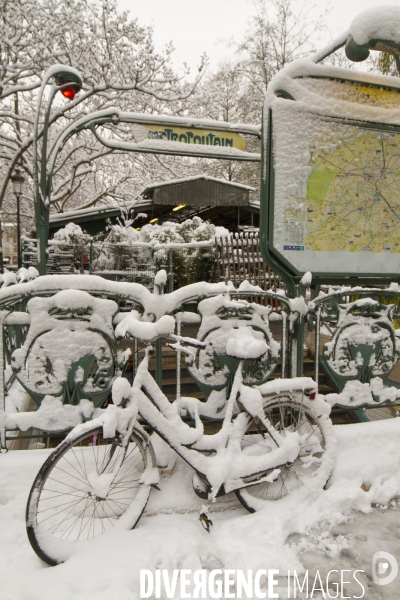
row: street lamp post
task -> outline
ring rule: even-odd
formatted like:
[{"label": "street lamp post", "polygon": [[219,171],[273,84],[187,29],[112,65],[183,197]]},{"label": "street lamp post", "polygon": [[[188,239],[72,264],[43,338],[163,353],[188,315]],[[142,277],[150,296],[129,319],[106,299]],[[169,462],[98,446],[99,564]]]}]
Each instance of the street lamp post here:
[{"label": "street lamp post", "polygon": [[[77,70],[69,66],[57,64],[49,68],[44,75],[39,93],[35,121],[33,141],[33,168],[34,190],[35,216],[37,240],[37,268],[40,275],[44,275],[46,271],[47,248],[49,232],[50,199],[51,185],[51,173],[47,173],[47,163],[48,159],[47,152],[48,130],[49,126],[51,105],[57,92],[60,91],[68,99],[72,101],[82,86],[82,78]],[[42,143],[40,157],[40,162],[38,152],[39,124],[40,110],[45,88],[51,77],[53,82],[47,102],[42,132]]]},{"label": "street lamp post", "polygon": [[22,264],[21,259],[21,239],[20,216],[20,201],[23,189],[23,185],[25,180],[19,170],[17,169],[11,179],[13,187],[13,190],[17,200],[17,252],[18,268],[21,268]]}]

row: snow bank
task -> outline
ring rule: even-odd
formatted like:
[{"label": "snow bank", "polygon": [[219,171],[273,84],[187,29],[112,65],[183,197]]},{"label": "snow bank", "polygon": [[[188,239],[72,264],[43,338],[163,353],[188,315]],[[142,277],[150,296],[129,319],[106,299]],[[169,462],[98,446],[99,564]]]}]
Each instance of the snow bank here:
[{"label": "snow bank", "polygon": [[[0,522],[2,543],[0,547],[0,575],[2,583],[2,600],[100,600],[139,600],[139,579],[140,569],[224,569],[280,569],[281,573],[294,568],[301,574],[304,563],[311,569],[362,569],[370,573],[372,555],[380,542],[389,551],[398,556],[398,510],[390,505],[394,496],[400,493],[400,418],[388,421],[335,427],[339,444],[335,468],[328,489],[305,497],[300,494],[270,504],[264,512],[251,515],[245,512],[232,495],[218,499],[211,516],[215,525],[210,535],[202,529],[196,517],[203,501],[194,495],[191,485],[193,471],[179,458],[171,475],[163,474],[160,483],[161,492],[153,491],[147,508],[137,528],[132,531],[111,531],[89,543],[65,564],[54,568],[44,568],[27,543],[24,520],[25,504],[33,477],[49,453],[45,450],[11,452],[1,457],[0,494]],[[378,592],[383,600],[396,599],[396,587],[387,586],[387,596],[384,589],[374,588],[372,581],[367,578],[365,599],[377,597]],[[371,508],[373,503],[380,503],[379,513]],[[363,543],[364,555],[357,552]]]}]

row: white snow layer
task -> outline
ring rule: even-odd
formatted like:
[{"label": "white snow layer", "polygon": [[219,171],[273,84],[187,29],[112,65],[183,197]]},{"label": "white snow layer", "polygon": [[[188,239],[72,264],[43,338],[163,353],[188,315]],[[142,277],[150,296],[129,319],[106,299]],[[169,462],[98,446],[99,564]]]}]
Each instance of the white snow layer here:
[{"label": "white snow layer", "polygon": [[[174,184],[196,181],[202,179],[213,182],[240,188],[251,191],[256,191],[254,187],[253,187],[235,182],[228,181],[224,179],[220,179],[203,174],[199,176],[199,175],[183,178],[173,180]],[[145,189],[152,189],[158,187],[167,186],[171,184],[171,181],[159,181],[145,187]]]},{"label": "white snow layer", "polygon": [[[400,89],[400,79],[396,77],[362,72],[353,70],[350,78],[348,69],[326,64],[316,64],[310,59],[299,59],[287,65],[272,78],[265,96],[264,123],[267,123],[268,108],[284,107],[294,109],[294,114],[299,118],[310,113],[347,119],[362,120],[395,125],[400,123],[400,111],[397,96],[386,103],[383,101],[374,105],[355,103],[348,93],[348,86],[344,86],[342,82],[350,79],[356,82],[371,84],[388,88]],[[307,132],[307,123],[297,123],[295,118],[289,123],[295,127],[296,132]],[[293,105],[279,95],[279,90],[284,90],[292,96],[296,101]],[[264,127],[264,136],[267,136],[267,127]],[[288,118],[286,111],[283,118]],[[327,81],[331,79],[340,81]],[[274,122],[278,120],[275,115]]]},{"label": "white snow layer", "polygon": [[141,340],[148,341],[152,341],[161,336],[167,336],[174,332],[175,324],[175,320],[172,316],[166,315],[162,316],[159,320],[154,323],[139,321],[137,311],[132,311],[125,316],[117,326],[115,332],[116,337],[122,337],[129,333],[133,336]]},{"label": "white snow layer", "polygon": [[259,358],[267,352],[268,346],[262,333],[254,331],[251,327],[242,327],[231,332],[226,345],[226,353],[230,356],[242,359],[255,359]]},{"label": "white snow layer", "polygon": [[400,43],[400,6],[387,5],[385,6],[377,6],[364,11],[356,16],[352,22],[349,29],[349,33],[357,44],[362,45],[367,43],[373,39],[378,39]]},{"label": "white snow layer", "polygon": [[[204,531],[198,522],[197,515],[202,502],[193,492],[191,484],[193,471],[179,458],[171,475],[162,475],[160,483],[161,492],[153,490],[148,506],[137,528],[132,531],[113,530],[83,546],[70,560],[58,567],[46,568],[36,556],[28,543],[25,528],[25,506],[30,486],[35,474],[48,455],[48,450],[16,451],[1,456],[0,515],[1,545],[0,575],[2,600],[128,600],[140,600],[139,583],[140,569],[166,569],[171,573],[172,569],[279,569],[284,576],[289,568],[301,574],[304,564],[313,574],[318,568],[322,576],[332,569],[361,569],[365,571],[366,599],[394,600],[398,591],[396,581],[387,586],[375,587],[371,579],[371,557],[377,550],[385,550],[398,557],[400,552],[399,505],[393,498],[400,493],[400,418],[388,421],[335,427],[338,443],[338,453],[334,471],[328,489],[304,498],[300,493],[275,502],[262,512],[251,515],[245,512],[232,495],[219,499],[211,515],[214,525],[211,535]],[[380,504],[379,509],[372,509],[371,504]],[[353,595],[361,595],[359,585]],[[175,600],[180,599],[179,585]],[[278,596],[286,600],[287,596],[282,593]],[[343,596],[353,596],[351,590]],[[284,581],[279,589],[286,589]]]}]

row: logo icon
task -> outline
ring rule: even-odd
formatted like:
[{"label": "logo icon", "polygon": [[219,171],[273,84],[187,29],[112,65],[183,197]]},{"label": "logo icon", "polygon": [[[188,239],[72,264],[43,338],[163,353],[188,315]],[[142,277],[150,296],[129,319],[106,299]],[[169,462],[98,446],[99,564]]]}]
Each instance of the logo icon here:
[{"label": "logo icon", "polygon": [[394,556],[387,552],[383,551],[380,551],[375,553],[372,559],[372,575],[374,583],[381,586],[390,584],[394,581],[398,573],[398,563]]}]

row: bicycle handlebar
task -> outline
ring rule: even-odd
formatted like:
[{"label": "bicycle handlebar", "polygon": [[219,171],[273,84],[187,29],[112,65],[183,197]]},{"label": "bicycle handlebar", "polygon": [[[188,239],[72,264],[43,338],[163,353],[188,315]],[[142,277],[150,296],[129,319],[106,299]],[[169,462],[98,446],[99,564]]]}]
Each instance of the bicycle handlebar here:
[{"label": "bicycle handlebar", "polygon": [[[206,344],[194,338],[181,336],[175,334],[171,334],[167,337],[174,340],[177,342],[186,344],[197,348],[204,349],[206,348]],[[167,345],[171,346],[170,344]]]}]

